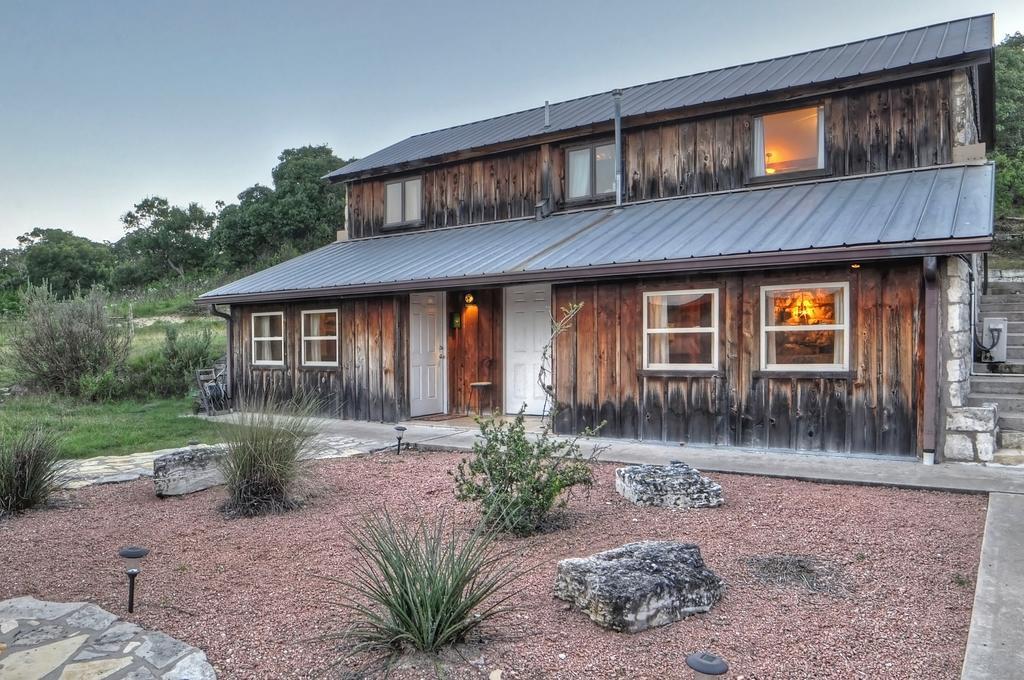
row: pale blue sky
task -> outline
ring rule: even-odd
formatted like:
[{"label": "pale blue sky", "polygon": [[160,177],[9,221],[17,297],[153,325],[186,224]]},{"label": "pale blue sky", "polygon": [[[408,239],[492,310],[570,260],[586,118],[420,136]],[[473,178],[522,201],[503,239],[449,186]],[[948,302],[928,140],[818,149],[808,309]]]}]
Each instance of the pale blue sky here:
[{"label": "pale blue sky", "polygon": [[160,194],[179,204],[195,200],[212,210],[215,200],[233,201],[240,190],[257,182],[267,183],[278,152],[287,147],[326,142],[342,157],[362,156],[412,134],[604,90],[819,47],[987,11],[996,11],[996,37],[1024,28],[1024,2],[999,0],[977,5],[949,0],[923,2],[867,0],[845,4],[816,1],[738,2],[555,0],[399,2],[376,0],[357,2],[268,2],[0,0],[0,247],[14,245],[16,236],[38,226],[68,228],[97,240],[116,240],[122,233],[119,216],[145,195]]}]

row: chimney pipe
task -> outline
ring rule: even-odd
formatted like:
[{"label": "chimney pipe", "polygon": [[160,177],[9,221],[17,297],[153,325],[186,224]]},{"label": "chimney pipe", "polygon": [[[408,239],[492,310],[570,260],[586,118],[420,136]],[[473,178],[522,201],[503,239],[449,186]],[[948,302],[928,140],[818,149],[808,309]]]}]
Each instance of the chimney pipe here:
[{"label": "chimney pipe", "polygon": [[544,130],[550,128],[550,110],[549,101],[545,99],[544,108]]},{"label": "chimney pipe", "polygon": [[621,126],[621,105],[622,91],[616,88],[612,93],[614,105],[614,124],[615,144],[614,149],[615,185],[616,206],[621,206],[622,202],[622,149]]}]

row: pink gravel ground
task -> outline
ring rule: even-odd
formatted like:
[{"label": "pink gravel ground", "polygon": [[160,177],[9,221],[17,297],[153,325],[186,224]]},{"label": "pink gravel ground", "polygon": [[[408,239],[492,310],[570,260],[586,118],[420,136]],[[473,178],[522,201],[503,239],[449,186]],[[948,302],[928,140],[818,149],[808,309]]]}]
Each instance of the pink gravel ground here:
[{"label": "pink gravel ground", "polygon": [[[454,677],[481,677],[498,668],[508,678],[689,678],[682,663],[686,653],[709,647],[729,660],[735,678],[958,678],[967,635],[986,506],[985,496],[833,485],[719,474],[728,504],[718,509],[683,511],[634,507],[614,492],[613,465],[597,465],[597,484],[589,495],[576,495],[562,516],[563,529],[529,539],[507,539],[527,563],[541,565],[523,579],[514,614],[486,625],[484,643],[466,645],[461,654],[477,663],[450,667]],[[412,519],[446,509],[460,526],[470,527],[476,510],[453,500],[450,471],[461,457],[452,453],[325,460],[314,467],[320,492],[306,508],[278,517],[226,520],[217,510],[225,495],[221,488],[176,499],[156,499],[149,481],[88,488],[67,494],[66,505],[0,521],[0,599],[27,594],[51,600],[88,600],[150,628],[162,630],[205,650],[223,678],[284,678],[313,676],[338,656],[337,647],[308,639],[343,628],[347,618],[336,605],[337,586],[314,575],[345,577],[352,559],[345,530],[366,510],[386,504],[396,517]],[[582,556],[639,539],[674,539],[698,542],[707,564],[729,584],[724,599],[708,614],[630,636],[604,631],[550,595],[556,562],[563,557]],[[812,554],[842,566],[851,591],[845,596],[814,594],[795,588],[765,585],[753,577],[745,560],[754,554]],[[151,547],[140,581],[136,614],[125,614],[126,584],[114,551],[126,543]],[[402,669],[397,677],[433,677],[427,664]]]}]

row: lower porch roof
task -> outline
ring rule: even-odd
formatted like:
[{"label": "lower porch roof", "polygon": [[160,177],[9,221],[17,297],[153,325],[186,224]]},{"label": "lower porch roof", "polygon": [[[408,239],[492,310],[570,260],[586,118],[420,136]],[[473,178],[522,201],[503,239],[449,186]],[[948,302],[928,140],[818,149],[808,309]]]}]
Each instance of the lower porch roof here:
[{"label": "lower porch roof", "polygon": [[430,289],[694,271],[756,268],[988,251],[993,233],[994,165],[987,163],[946,166],[765,186],[558,213],[542,219],[525,218],[467,226],[425,230],[333,243],[203,294],[196,301],[206,304],[363,295]]}]

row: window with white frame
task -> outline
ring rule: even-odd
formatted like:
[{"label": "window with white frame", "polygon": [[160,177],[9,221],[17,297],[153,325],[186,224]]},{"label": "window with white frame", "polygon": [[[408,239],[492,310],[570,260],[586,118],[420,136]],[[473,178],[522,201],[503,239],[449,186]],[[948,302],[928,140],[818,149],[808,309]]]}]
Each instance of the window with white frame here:
[{"label": "window with white frame", "polygon": [[284,316],[283,312],[252,313],[252,349],[253,365],[284,365]]},{"label": "window with white frame", "polygon": [[413,224],[419,223],[421,219],[422,187],[422,178],[416,177],[393,181],[385,184],[385,226]]},{"label": "window with white frame", "polygon": [[311,310],[302,312],[302,362],[304,366],[338,366],[338,310]]},{"label": "window with white frame", "polygon": [[648,292],[644,293],[643,306],[644,333],[643,356],[645,369],[688,369],[711,370],[718,368],[718,289],[691,290]]},{"label": "window with white frame", "polygon": [[572,200],[582,200],[590,198],[599,198],[615,192],[614,143],[602,143],[581,147],[571,148],[566,152],[568,169],[567,174],[567,199]]},{"label": "window with white frame", "polygon": [[758,116],[754,120],[754,176],[767,176],[796,172],[824,169],[824,107],[814,106]]},{"label": "window with white frame", "polygon": [[849,283],[843,282],[800,285],[776,285],[762,287],[761,300],[762,315],[761,348],[761,362],[763,370],[805,371],[844,371],[848,369],[850,333],[849,322]]}]

